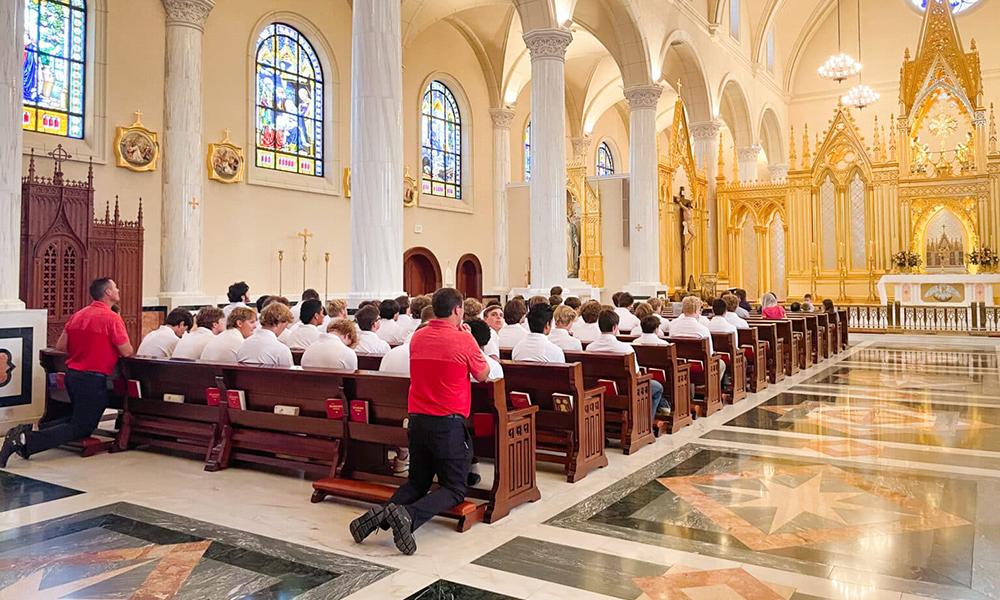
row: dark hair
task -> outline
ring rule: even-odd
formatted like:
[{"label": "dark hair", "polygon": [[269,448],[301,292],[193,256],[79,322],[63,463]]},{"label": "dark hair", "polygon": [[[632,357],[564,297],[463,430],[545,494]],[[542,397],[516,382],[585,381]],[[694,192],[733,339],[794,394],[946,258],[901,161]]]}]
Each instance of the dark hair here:
[{"label": "dark hair", "polygon": [[561,296],[563,292],[563,288],[560,286],[554,286],[550,288],[550,296]]},{"label": "dark hair", "polygon": [[617,313],[612,310],[605,309],[600,312],[598,319],[598,323],[601,333],[613,333],[615,327],[617,327],[619,323],[619,317]]},{"label": "dark hair", "polygon": [[523,300],[517,299],[516,298],[508,301],[503,310],[504,314],[504,320],[506,324],[511,325],[519,323],[527,312],[527,308]]},{"label": "dark hair", "polygon": [[491,338],[491,328],[482,320],[477,318],[466,321],[477,344],[480,348],[488,344]]},{"label": "dark hair", "polygon": [[715,315],[719,316],[724,315],[727,311],[727,306],[725,300],[718,298],[712,301],[712,310]]},{"label": "dark hair", "polygon": [[394,299],[398,307],[400,314],[404,314],[409,310],[410,306],[410,300],[407,295],[403,295]]},{"label": "dark hair", "polygon": [[578,311],[582,305],[581,301],[578,297],[572,296],[565,299],[563,303],[564,304]]},{"label": "dark hair", "polygon": [[322,315],[324,310],[322,302],[318,299],[308,299],[301,303],[300,312],[300,320],[304,323],[309,324],[317,314]]},{"label": "dark hair", "polygon": [[111,277],[104,277],[93,280],[89,288],[90,295],[94,301],[103,299],[112,281]]},{"label": "dark hair", "polygon": [[737,288],[734,292],[735,294],[741,301],[746,302],[747,300],[747,293],[745,289]]},{"label": "dark hair", "polygon": [[549,297],[549,305],[553,308],[557,307],[563,303],[563,298],[559,295],[553,295]]},{"label": "dark hair", "polygon": [[492,306],[500,306],[502,309],[502,305],[499,299],[494,297],[485,302],[485,308],[488,308]]},{"label": "dark hair", "polygon": [[430,297],[426,295],[422,295],[420,296],[416,296],[409,304],[410,313],[413,318],[422,320],[422,313],[423,309],[430,306]]},{"label": "dark hair", "polygon": [[320,296],[315,289],[310,288],[303,291],[301,296],[300,301],[313,300],[311,299],[319,300]]},{"label": "dark hair", "polygon": [[598,321],[600,314],[603,309],[601,304],[595,300],[591,300],[582,306],[579,312],[581,317],[585,323],[591,324]]},{"label": "dark hair", "polygon": [[195,320],[199,328],[211,328],[219,321],[224,318],[224,314],[222,310],[214,306],[205,306],[199,310]]},{"label": "dark hair", "polygon": [[269,295],[261,295],[256,301],[257,312],[260,313],[263,309],[266,304],[267,304],[270,297]]},{"label": "dark hair", "polygon": [[625,292],[619,291],[613,294],[611,300],[612,298],[612,303],[614,306],[618,306],[618,301],[619,297]]},{"label": "dark hair", "polygon": [[441,288],[434,292],[431,299],[431,304],[436,318],[446,318],[452,315],[455,309],[463,305],[464,301],[463,295],[457,289],[444,287],[446,288]]},{"label": "dark hair", "polygon": [[825,312],[835,312],[835,307],[834,303],[831,299],[827,298],[822,301],[823,309],[824,307]]},{"label": "dark hair", "polygon": [[175,308],[166,316],[165,324],[172,327],[178,325],[183,324],[189,331],[194,322],[194,320],[191,314],[187,309],[179,308]]},{"label": "dark hair", "polygon": [[378,309],[380,318],[390,320],[396,317],[400,312],[399,306],[395,300],[391,299],[387,299],[380,302]]},{"label": "dark hair", "polygon": [[800,303],[798,302],[792,302],[790,305],[790,310],[793,312],[800,312],[802,307]]},{"label": "dark hair", "polygon": [[529,329],[532,333],[544,333],[546,327],[551,323],[553,311],[550,306],[543,304],[537,304],[528,311],[527,318]]},{"label": "dark hair", "polygon": [[655,333],[661,324],[660,319],[655,315],[650,315],[643,318],[640,323],[641,329],[644,334],[648,334]]},{"label": "dark hair", "polygon": [[634,302],[633,296],[628,292],[622,292],[618,297],[617,301],[616,306],[621,307],[628,308],[632,306]]},{"label": "dark hair", "polygon": [[240,281],[229,286],[227,295],[230,302],[234,303],[242,301],[249,291],[249,285],[244,281]]},{"label": "dark hair", "polygon": [[374,307],[369,305],[362,308],[355,313],[355,320],[358,326],[361,331],[371,331],[374,324],[378,319],[379,315],[378,310]]}]

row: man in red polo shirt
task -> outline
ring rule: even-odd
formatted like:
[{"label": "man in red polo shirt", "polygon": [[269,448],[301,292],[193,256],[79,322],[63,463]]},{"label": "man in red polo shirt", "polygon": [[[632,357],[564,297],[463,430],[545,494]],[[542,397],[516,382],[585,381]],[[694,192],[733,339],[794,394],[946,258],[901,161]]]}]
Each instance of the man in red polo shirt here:
[{"label": "man in red polo shirt", "polygon": [[89,292],[94,301],[88,306],[74,313],[54,347],[67,353],[65,385],[72,404],[72,416],[67,420],[56,421],[37,431],[33,431],[30,424],[17,425],[7,433],[0,451],[0,468],[5,467],[10,456],[16,452],[23,458],[91,435],[108,405],[108,378],[112,373],[120,356],[130,356],[133,352],[122,318],[110,308],[120,301],[120,293],[114,281],[108,277],[92,281]]},{"label": "man in red polo shirt", "polygon": [[[464,323],[463,296],[454,288],[441,288],[433,294],[432,303],[435,318],[412,335],[410,343],[410,384],[408,401],[409,423],[408,432],[410,459],[408,482],[400,487],[384,507],[373,508],[350,523],[353,539],[359,543],[378,528],[392,528],[395,546],[404,554],[413,554],[416,550],[413,532],[432,517],[453,507],[465,499],[468,475],[472,457],[472,444],[465,423],[471,408],[471,391],[470,376],[477,381],[486,381],[489,375],[489,367],[480,348]],[[430,491],[435,474],[439,488]]]}]

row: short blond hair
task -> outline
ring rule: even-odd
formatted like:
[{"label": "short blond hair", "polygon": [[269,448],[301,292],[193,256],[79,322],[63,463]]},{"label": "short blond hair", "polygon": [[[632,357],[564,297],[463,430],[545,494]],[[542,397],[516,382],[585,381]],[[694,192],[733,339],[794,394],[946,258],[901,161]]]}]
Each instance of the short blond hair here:
[{"label": "short blond hair", "polygon": [[257,315],[254,309],[246,307],[237,307],[232,309],[227,318],[226,325],[227,329],[236,328],[239,321],[256,320]]},{"label": "short blond hair", "polygon": [[277,326],[282,323],[291,323],[295,321],[291,311],[287,305],[278,300],[272,302],[265,307],[261,313],[260,320],[261,327],[268,328],[272,328]]},{"label": "short blond hair", "polygon": [[651,305],[647,302],[643,302],[636,305],[634,310],[634,314],[640,321],[645,317],[654,315],[655,313]]},{"label": "short blond hair", "polygon": [[464,315],[464,319],[467,320],[480,317],[479,316],[483,310],[483,306],[481,302],[474,298],[466,298],[463,303]]},{"label": "short blond hair", "polygon": [[728,312],[735,312],[739,305],[739,298],[733,294],[729,293],[723,295],[721,299],[725,302]]},{"label": "short blond hair", "polygon": [[685,296],[682,301],[682,311],[685,315],[697,313],[700,309],[702,305],[702,300],[695,296]]},{"label": "short blond hair", "polygon": [[657,297],[651,297],[646,301],[650,306],[653,309],[654,313],[659,314],[662,309],[663,305],[662,301]]},{"label": "short blond hair", "polygon": [[570,307],[564,304],[563,304],[556,307],[553,318],[557,326],[564,326],[572,324],[577,317],[576,311]]},{"label": "short blond hair", "polygon": [[333,334],[338,334],[346,338],[348,347],[353,348],[358,344],[358,338],[357,327],[352,321],[345,319],[336,319],[331,321],[327,328],[327,332]]},{"label": "short blond hair", "polygon": [[347,316],[347,304],[345,300],[341,299],[328,300],[327,307],[327,312],[331,317],[338,318]]}]

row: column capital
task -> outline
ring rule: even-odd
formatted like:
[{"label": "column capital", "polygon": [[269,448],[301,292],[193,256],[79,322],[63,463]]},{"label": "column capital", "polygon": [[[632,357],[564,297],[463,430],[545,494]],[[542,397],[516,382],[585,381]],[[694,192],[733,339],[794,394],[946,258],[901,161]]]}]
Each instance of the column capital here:
[{"label": "column capital", "polygon": [[566,163],[568,169],[577,168],[586,167],[586,157],[593,138],[589,135],[582,135],[584,136],[571,138],[570,141],[572,145],[572,159]]},{"label": "column capital", "polygon": [[624,96],[629,101],[630,110],[649,109],[655,109],[662,92],[662,86],[658,84],[643,85],[631,86],[624,89]]},{"label": "column capital", "polygon": [[573,38],[572,34],[569,30],[560,28],[549,28],[532,30],[523,34],[524,41],[530,52],[532,61],[546,59],[565,61],[566,50]]},{"label": "column capital", "polygon": [[178,25],[187,26],[202,30],[206,19],[215,5],[215,0],[161,0],[166,12],[166,25]]},{"label": "column capital", "polygon": [[489,111],[491,116],[494,128],[499,129],[509,129],[516,111],[509,108],[491,108]]},{"label": "column capital", "polygon": [[694,140],[702,141],[709,140],[715,141],[717,139],[723,123],[719,120],[711,120],[689,124],[689,130]]},{"label": "column capital", "polygon": [[770,165],[768,169],[771,181],[776,182],[781,182],[787,179],[788,172],[789,168],[787,164],[781,164],[777,165]]},{"label": "column capital", "polygon": [[756,162],[758,159],[762,148],[759,144],[754,144],[749,146],[736,148],[739,162]]}]

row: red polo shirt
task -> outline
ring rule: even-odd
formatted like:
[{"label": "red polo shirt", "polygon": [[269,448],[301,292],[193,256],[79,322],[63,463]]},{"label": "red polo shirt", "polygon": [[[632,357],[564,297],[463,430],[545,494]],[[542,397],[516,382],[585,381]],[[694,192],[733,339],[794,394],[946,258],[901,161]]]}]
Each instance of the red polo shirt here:
[{"label": "red polo shirt", "polygon": [[129,340],[122,318],[103,302],[95,301],[88,306],[74,313],[65,326],[67,338],[67,367],[74,370],[101,373],[111,375],[120,355],[116,346],[124,344]]},{"label": "red polo shirt", "polygon": [[408,402],[409,413],[437,416],[459,414],[467,417],[470,413],[471,399],[471,388],[470,375],[474,372],[480,372],[489,368],[481,351],[472,335],[443,320],[434,319],[427,326],[415,332],[410,340],[410,384]]}]

